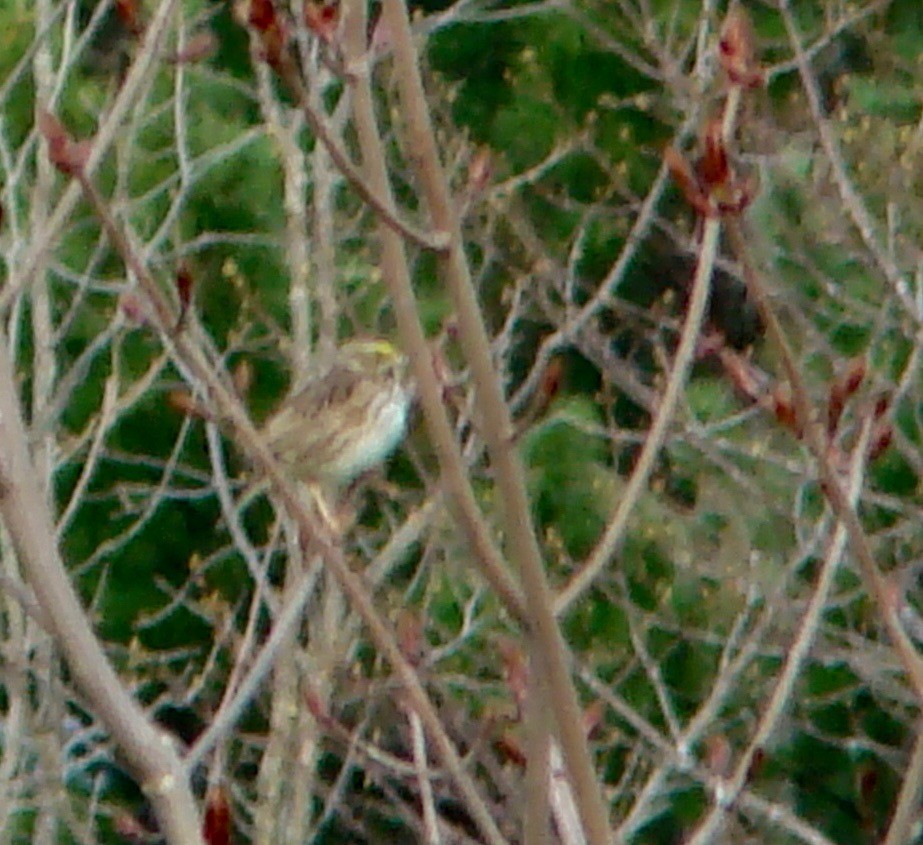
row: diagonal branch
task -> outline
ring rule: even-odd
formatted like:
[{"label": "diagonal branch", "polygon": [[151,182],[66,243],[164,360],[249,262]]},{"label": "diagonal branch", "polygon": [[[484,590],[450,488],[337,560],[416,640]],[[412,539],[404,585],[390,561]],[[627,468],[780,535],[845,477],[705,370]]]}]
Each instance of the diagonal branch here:
[{"label": "diagonal branch", "polygon": [[13,363],[5,336],[0,333],[0,511],[17,548],[25,575],[43,612],[43,616],[76,681],[114,737],[153,804],[168,842],[201,843],[197,811],[183,768],[168,736],[153,726],[119,680],[92,629],[68,576],[55,540],[54,526],[27,447],[27,433],[21,417]]},{"label": "diagonal branch", "polygon": [[[552,609],[552,597],[533,523],[521,462],[514,443],[514,430],[499,378],[493,364],[490,343],[471,279],[458,217],[444,175],[423,88],[413,36],[405,5],[397,0],[385,0],[383,14],[393,38],[399,94],[416,168],[436,231],[449,233],[449,250],[440,256],[442,271],[455,305],[461,346],[470,365],[476,391],[480,423],[503,503],[504,525],[511,556],[518,569],[526,600],[534,648],[541,651],[543,664],[548,673],[548,691],[563,752],[588,840],[595,845],[609,843],[611,836],[607,809],[601,794],[583,725],[582,715],[570,671],[568,653]],[[350,33],[354,60],[361,59],[362,44],[355,31]],[[359,79],[356,89],[368,89],[368,74]]]},{"label": "diagonal branch", "polygon": [[799,427],[804,433],[804,439],[817,464],[821,487],[835,514],[843,523],[868,591],[878,606],[882,620],[907,674],[909,682],[919,701],[923,704],[923,661],[901,624],[889,584],[879,569],[866,533],[833,464],[816,410],[783,328],[773,308],[767,292],[750,260],[746,239],[738,222],[731,219],[727,228],[731,243],[740,263],[747,288],[780,355],[783,370],[789,382]]},{"label": "diagonal branch", "polygon": [[[234,433],[237,444],[273,485],[281,503],[292,516],[300,536],[317,544],[325,565],[352,606],[365,623],[374,642],[405,688],[409,703],[419,715],[432,739],[434,747],[488,841],[493,845],[506,845],[506,841],[496,826],[445,729],[414,668],[403,655],[392,627],[380,616],[362,576],[351,569],[337,541],[325,530],[320,530],[316,521],[306,508],[298,491],[253,424],[223,370],[205,351],[208,347],[201,328],[192,320],[187,330],[178,328],[178,311],[132,249],[128,239],[116,223],[100,192],[80,168],[79,147],[67,139],[59,139],[63,148],[59,163],[74,173],[121,258],[136,276],[151,305],[151,320],[176,364],[196,382],[206,387],[220,417]],[[514,588],[509,586],[511,607],[516,607]],[[197,840],[177,838],[177,843]]]}]

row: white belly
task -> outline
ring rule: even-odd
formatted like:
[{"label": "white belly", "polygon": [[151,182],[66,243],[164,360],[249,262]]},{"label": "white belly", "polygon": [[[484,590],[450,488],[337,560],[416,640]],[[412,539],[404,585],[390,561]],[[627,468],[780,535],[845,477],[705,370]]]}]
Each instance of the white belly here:
[{"label": "white belly", "polygon": [[401,441],[405,432],[410,404],[409,396],[405,390],[396,390],[387,403],[380,411],[379,422],[375,429],[368,432],[349,447],[343,451],[331,469],[331,474],[340,478],[353,478],[369,468],[383,462]]}]

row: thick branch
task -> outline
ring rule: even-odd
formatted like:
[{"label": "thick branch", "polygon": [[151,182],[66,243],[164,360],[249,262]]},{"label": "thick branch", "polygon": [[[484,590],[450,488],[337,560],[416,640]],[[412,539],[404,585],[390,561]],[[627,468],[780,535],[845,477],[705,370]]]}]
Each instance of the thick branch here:
[{"label": "thick branch", "polygon": [[611,839],[609,820],[586,739],[580,707],[570,673],[568,654],[552,608],[552,599],[532,519],[522,466],[514,443],[513,426],[497,372],[494,368],[489,339],[470,276],[460,225],[442,166],[427,106],[406,6],[398,0],[385,0],[383,14],[394,40],[396,69],[402,107],[418,173],[436,231],[449,233],[449,251],[440,255],[443,274],[455,305],[461,345],[471,367],[481,425],[504,506],[504,526],[512,557],[520,573],[533,634],[548,673],[548,690],[567,766],[589,842],[602,845]]},{"label": "thick branch", "polygon": [[13,363],[5,337],[0,333],[0,511],[17,548],[25,575],[35,594],[51,632],[64,655],[75,680],[113,736],[154,805],[167,841],[178,843],[201,843],[196,807],[183,768],[168,736],[152,726],[138,704],[133,700],[110,665],[90,625],[70,581],[54,541],[55,529],[27,447],[27,435],[20,413]]}]

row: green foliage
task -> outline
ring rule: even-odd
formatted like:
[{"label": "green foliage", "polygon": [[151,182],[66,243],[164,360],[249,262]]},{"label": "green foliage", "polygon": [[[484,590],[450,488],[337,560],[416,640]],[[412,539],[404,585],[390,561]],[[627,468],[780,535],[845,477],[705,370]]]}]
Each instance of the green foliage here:
[{"label": "green foliage", "polygon": [[691,383],[687,392],[688,400],[693,413],[698,421],[704,424],[724,418],[732,411],[736,404],[732,391],[726,381],[722,379],[697,378]]},{"label": "green foliage", "polygon": [[545,421],[531,430],[523,445],[525,460],[529,468],[529,488],[535,505],[538,524],[546,534],[546,541],[552,550],[559,542],[568,558],[581,558],[589,552],[597,539],[614,500],[617,483],[611,466],[607,466],[608,450],[601,431],[594,431],[602,421],[598,410],[587,398],[574,397],[558,401]]},{"label": "green foliage", "polygon": [[904,81],[893,84],[882,85],[880,80],[876,83],[874,79],[862,77],[851,77],[848,84],[848,94],[851,106],[866,114],[884,117],[901,122],[914,121],[919,117],[919,99],[912,86]]},{"label": "green foliage", "polygon": [[[585,565],[612,520],[658,408],[683,322],[702,229],[674,184],[644,206],[669,144],[697,156],[700,125],[720,107],[724,83],[711,73],[722,3],[704,20],[701,3],[653,0],[642,4],[587,4],[529,14],[526,4],[460,5],[427,42],[428,87],[488,327],[511,404],[545,571],[557,590]],[[574,668],[591,673],[609,694],[594,747],[618,824],[652,783],[658,791],[631,843],[683,842],[715,804],[708,735],[727,740],[732,767],[752,738],[817,589],[836,525],[801,436],[766,410],[791,387],[741,283],[739,265],[723,243],[705,334],[722,334],[752,381],[749,394],[703,339],[654,469],[604,570],[561,620]],[[211,408],[182,367],[161,363],[164,345],[131,300],[138,289],[89,206],[81,202],[8,315],[27,410],[39,389],[37,313],[29,287],[48,283],[60,405],[33,445],[53,433],[59,450],[53,493],[59,512],[79,498],[59,541],[74,581],[113,660],[147,706],[189,697],[191,742],[274,628],[269,611],[249,607],[260,589],[282,601],[299,550],[305,572],[319,557],[310,537],[287,536],[283,511],[258,492],[237,514],[254,556],[246,559],[220,500],[205,425],[219,423],[230,495],[242,498],[253,474],[222,420],[183,412],[175,390]],[[919,557],[919,450],[922,433],[917,324],[866,242],[873,236],[918,300],[921,172],[919,54],[923,12],[914,0],[845,18],[838,5],[811,1],[794,9],[855,199],[845,196],[818,137],[781,17],[772,4],[749,3],[771,79],[768,91],[747,92],[731,154],[734,165],[760,172],[760,191],[742,219],[753,262],[788,333],[821,425],[835,380],[849,358],[862,357],[870,370],[827,439],[836,470],[846,479],[854,443],[879,395],[892,400],[876,425],[896,427],[895,444],[868,465],[857,507],[883,573],[896,583]],[[293,329],[307,315],[311,334],[393,333],[395,320],[371,215],[342,181],[334,189],[335,280],[327,293],[311,273],[303,315],[293,314],[284,146],[268,126],[246,32],[228,4],[181,3],[185,24],[208,25],[216,37],[216,53],[181,70],[162,60],[95,178],[118,225],[125,226],[164,293],[174,298],[177,267],[184,261],[195,280],[190,317],[221,367],[251,366],[253,383],[241,390],[255,421],[263,421],[293,384]],[[919,710],[880,631],[880,615],[847,549],[780,720],[744,789],[785,812],[768,821],[739,800],[725,818],[727,841],[804,841],[779,820],[796,814],[816,839],[858,845],[885,838]],[[511,654],[528,663],[529,640],[485,587],[456,525],[438,514],[374,588],[381,615],[418,623],[419,655],[406,646],[473,774],[497,807],[517,807],[522,770],[496,750],[519,739]],[[329,591],[309,602],[289,660],[303,686],[287,706],[285,747],[317,747],[316,770],[296,775],[319,783],[304,813],[318,820],[331,793],[342,809],[314,832],[314,842],[408,842],[419,795],[366,748],[408,761],[407,711],[388,666],[363,629],[323,618],[337,600]],[[366,479],[342,494],[335,517],[348,527],[337,550],[362,575],[428,496],[442,508],[440,469],[422,424],[388,469],[389,489]],[[504,553],[496,470],[483,454],[478,403],[453,336],[456,316],[440,253],[407,245],[423,329],[441,344],[437,356],[480,506]],[[2,100],[6,278],[20,264],[33,209],[35,81],[28,61]],[[62,81],[54,110],[77,139],[92,138],[138,45],[110,9],[90,48]],[[283,688],[270,678],[221,752],[239,798],[250,800]],[[414,155],[392,110],[393,63],[383,55],[374,79],[401,215],[426,228],[428,212],[406,167]],[[20,2],[0,8],[0,79],[9,77],[36,37],[33,8]],[[135,810],[143,799],[127,777],[108,772],[104,788],[84,772],[64,780],[76,808],[98,798]],[[543,342],[557,337],[562,382],[520,398]],[[308,261],[318,255],[311,133],[301,131]],[[323,48],[326,106],[339,109],[355,93],[333,47]],[[475,143],[491,150],[492,182],[470,193],[465,174]],[[315,682],[329,693],[330,722],[308,720],[305,688]],[[22,809],[4,833],[15,842],[37,838],[38,813]],[[438,777],[439,812],[466,831],[471,824]],[[679,758],[680,738],[709,707],[692,762]],[[74,45],[57,28],[47,38],[55,61]],[[316,643],[328,633],[345,637],[327,654]],[[79,30],[93,13],[88,1],[74,8]],[[269,95],[289,121],[290,93]],[[97,827],[102,842],[118,838],[108,818]],[[102,418],[106,395],[119,402],[115,418]],[[859,233],[857,202],[875,221]],[[594,687],[578,686],[584,704],[597,702]],[[334,314],[321,315],[325,292],[335,299]],[[6,719],[13,691],[4,689],[0,713]],[[55,201],[70,180],[55,173]],[[639,243],[628,236],[644,212]],[[342,143],[355,156],[353,126]],[[332,582],[318,570],[318,596]]]}]

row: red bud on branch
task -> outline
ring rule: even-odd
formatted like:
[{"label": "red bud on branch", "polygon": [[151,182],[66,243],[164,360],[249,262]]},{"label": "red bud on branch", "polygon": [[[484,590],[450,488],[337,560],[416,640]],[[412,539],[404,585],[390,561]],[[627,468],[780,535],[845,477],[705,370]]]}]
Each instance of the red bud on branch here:
[{"label": "red bud on branch", "polygon": [[144,26],[140,0],[116,0],[115,5],[115,10],[118,17],[129,32],[133,35],[137,37],[142,35],[144,31]]},{"label": "red bud on branch", "polygon": [[695,174],[682,154],[673,147],[668,147],[664,152],[664,160],[672,177],[686,200],[699,215],[706,217],[712,217],[716,216],[715,210],[711,205],[708,198],[699,185]]},{"label": "red bud on branch", "polygon": [[719,62],[732,83],[747,88],[760,87],[764,81],[763,73],[756,58],[755,39],[752,23],[746,11],[738,4],[734,4],[728,13],[723,25],[718,48]]},{"label": "red bud on branch", "polygon": [[207,845],[229,845],[231,828],[230,817],[230,806],[226,792],[223,787],[218,786],[210,789],[206,797],[205,811],[203,826],[203,837]]},{"label": "red bud on branch", "polygon": [[603,723],[606,707],[602,700],[596,699],[586,707],[583,713],[583,723],[587,738],[596,733]]},{"label": "red bud on branch", "polygon": [[113,827],[115,832],[121,839],[124,843],[141,843],[149,841],[151,835],[151,831],[144,827],[138,819],[126,812],[118,811],[113,818]]},{"label": "red bud on branch", "polygon": [[840,383],[834,382],[831,386],[827,403],[827,415],[826,428],[828,436],[831,438],[835,435],[845,407],[845,396]]},{"label": "red bud on branch", "polygon": [[703,137],[704,152],[695,165],[698,184],[704,192],[708,193],[727,184],[731,175],[726,147],[722,134],[722,125],[720,119],[714,119],[709,122]]},{"label": "red bud on branch", "polygon": [[723,346],[719,351],[719,358],[727,375],[736,389],[745,397],[751,401],[756,402],[764,395],[765,387],[765,380],[754,365],[742,355],[734,350]]},{"label": "red bud on branch", "polygon": [[883,394],[877,398],[873,410],[873,417],[877,420],[882,418],[886,414],[890,407],[891,400],[889,396]]},{"label": "red bud on branch", "polygon": [[487,146],[481,146],[469,161],[467,171],[467,189],[472,194],[477,194],[484,190],[489,183],[492,176],[493,166],[491,152]]},{"label": "red bud on branch", "polygon": [[237,394],[242,397],[246,397],[253,383],[254,377],[253,366],[248,360],[242,359],[234,368],[232,372],[232,380]]},{"label": "red bud on branch", "polygon": [[844,391],[847,397],[854,395],[861,385],[864,380],[867,373],[867,364],[864,357],[857,357],[851,361],[843,378]]},{"label": "red bud on branch", "polygon": [[419,616],[405,608],[398,616],[396,628],[397,639],[401,652],[410,664],[415,667],[420,665],[424,652],[423,626]]},{"label": "red bud on branch", "polygon": [[119,308],[124,315],[133,323],[138,326],[142,326],[150,322],[150,318],[149,309],[143,299],[135,291],[126,291],[120,296],[119,303]]},{"label": "red bud on branch", "polygon": [[881,456],[889,447],[893,439],[893,428],[890,423],[884,423],[877,428],[873,435],[869,450],[869,460],[874,460]]},{"label": "red bud on branch", "polygon": [[860,772],[859,781],[859,791],[863,806],[864,814],[870,815],[868,806],[872,801],[879,782],[879,776],[877,770],[867,763]]},{"label": "red bud on branch", "polygon": [[754,750],[746,776],[746,783],[751,783],[758,775],[761,770],[766,759],[766,752],[762,747],[758,747]]},{"label": "red bud on branch", "polygon": [[272,68],[277,68],[281,65],[288,42],[288,28],[284,19],[277,13],[273,0],[251,0],[246,20],[249,25],[259,34],[262,50],[262,57]]},{"label": "red bud on branch", "polygon": [[38,114],[37,123],[39,131],[47,142],[49,159],[56,168],[66,175],[75,175],[81,173],[89,157],[90,145],[85,141],[77,142],[73,140],[60,120],[53,114],[47,110],[41,109]]},{"label": "red bud on branch", "polygon": [[333,721],[325,702],[320,694],[314,689],[310,687],[304,692],[304,700],[309,712],[316,720],[322,724],[329,724]]},{"label": "red bud on branch", "polygon": [[218,45],[217,37],[210,31],[203,31],[192,36],[181,51],[177,52],[171,59],[175,64],[194,64],[208,58],[216,52]]},{"label": "red bud on branch", "polygon": [[314,0],[306,0],[303,7],[303,17],[306,27],[323,42],[330,44],[334,43],[339,23],[339,4],[335,2],[314,2]]},{"label": "red bud on branch", "polygon": [[176,328],[181,328],[185,320],[189,307],[191,303],[194,286],[194,278],[187,265],[181,264],[177,270],[175,278],[175,285],[180,305],[180,310]]},{"label": "red bud on branch", "polygon": [[167,393],[167,402],[170,407],[186,415],[195,417],[207,420],[211,419],[211,415],[205,407],[194,397],[188,391],[176,389]]},{"label": "red bud on branch", "polygon": [[521,711],[525,705],[528,687],[528,668],[522,653],[516,645],[509,641],[503,641],[500,645],[499,649],[507,684],[513,695]]},{"label": "red bud on branch", "polygon": [[247,15],[247,22],[258,32],[262,34],[271,30],[279,27],[278,17],[272,0],[250,0],[249,9]]},{"label": "red bud on branch", "polygon": [[800,439],[803,434],[800,424],[798,422],[796,410],[787,390],[777,386],[773,391],[770,398],[771,406],[778,422],[785,427],[789,429]]},{"label": "red bud on branch", "polygon": [[557,394],[560,390],[564,379],[564,365],[561,358],[553,358],[546,367],[541,378],[540,389],[540,393],[545,404],[551,401]]},{"label": "red bud on branch", "polygon": [[827,433],[831,438],[835,434],[847,402],[858,390],[865,378],[867,370],[867,366],[864,358],[859,357],[852,360],[847,367],[844,373],[833,381],[830,388],[827,405]]},{"label": "red bud on branch", "polygon": [[732,749],[727,737],[721,734],[716,734],[707,737],[703,745],[703,761],[708,771],[719,777],[724,777],[729,773],[732,760]]},{"label": "red bud on branch", "polygon": [[525,766],[527,762],[526,754],[517,740],[508,734],[496,740],[495,749],[499,755],[504,761],[513,763],[521,767]]}]

